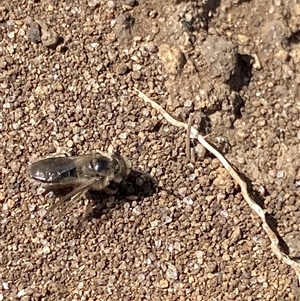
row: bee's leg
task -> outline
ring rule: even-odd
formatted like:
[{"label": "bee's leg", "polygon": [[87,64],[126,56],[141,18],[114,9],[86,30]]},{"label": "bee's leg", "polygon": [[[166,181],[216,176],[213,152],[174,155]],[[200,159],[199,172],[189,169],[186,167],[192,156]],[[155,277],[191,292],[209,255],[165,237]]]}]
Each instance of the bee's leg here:
[{"label": "bee's leg", "polygon": [[110,188],[107,188],[110,183],[110,179],[106,177],[107,178],[102,179],[98,179],[93,185],[91,188],[93,190],[99,191],[108,189]]},{"label": "bee's leg", "polygon": [[106,187],[102,190],[107,194],[110,195],[116,194],[116,193],[118,189],[116,188],[114,189]]},{"label": "bee's leg", "polygon": [[71,201],[66,204],[65,205],[62,209],[59,214],[61,215],[65,213],[69,207],[70,207],[71,203],[80,199],[84,194],[84,192],[79,192],[79,193],[73,196],[72,198],[72,202]]},{"label": "bee's leg", "polygon": [[[72,199],[72,200],[80,198],[86,191],[91,186],[93,185],[98,181],[94,179],[89,179],[91,180],[88,180],[76,188],[74,189],[69,193],[57,202],[55,203],[51,206],[50,207],[45,215],[45,217],[49,215],[49,213],[58,207],[62,205],[69,200]],[[69,207],[67,206],[66,205],[62,212],[63,212]]]},{"label": "bee's leg", "polygon": [[50,206],[47,211],[45,215],[44,214],[44,218],[48,217],[51,212],[60,206],[62,206],[65,202],[65,200],[61,199],[60,200]]},{"label": "bee's leg", "polygon": [[83,221],[85,221],[89,219],[89,217],[93,211],[93,206],[91,200],[88,200],[88,204],[86,206],[85,211],[83,217]]},{"label": "bee's leg", "polygon": [[85,206],[85,211],[83,217],[83,221],[87,220],[90,213],[91,213],[93,209],[92,207],[91,196],[88,190],[85,193],[85,197],[87,201],[86,208]]}]

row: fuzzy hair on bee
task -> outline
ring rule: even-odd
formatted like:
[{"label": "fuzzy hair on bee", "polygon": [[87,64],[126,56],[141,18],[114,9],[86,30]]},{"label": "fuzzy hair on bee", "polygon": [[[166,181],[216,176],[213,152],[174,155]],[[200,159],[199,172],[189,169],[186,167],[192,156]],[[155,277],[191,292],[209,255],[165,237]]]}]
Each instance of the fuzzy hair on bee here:
[{"label": "fuzzy hair on bee", "polygon": [[78,156],[72,156],[68,157],[63,155],[37,160],[30,165],[28,172],[31,179],[41,183],[43,188],[48,191],[52,191],[71,188],[71,191],[64,196],[57,202],[50,206],[46,214],[47,215],[53,210],[71,200],[77,200],[90,190],[106,190],[111,183],[119,183],[127,177],[131,169],[131,165],[129,160],[121,155],[117,152],[111,153],[101,153],[103,152]]}]

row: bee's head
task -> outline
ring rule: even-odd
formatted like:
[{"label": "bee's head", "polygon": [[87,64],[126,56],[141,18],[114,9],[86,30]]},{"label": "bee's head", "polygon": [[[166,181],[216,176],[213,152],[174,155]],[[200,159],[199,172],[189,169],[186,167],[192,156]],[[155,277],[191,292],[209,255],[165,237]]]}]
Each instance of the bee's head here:
[{"label": "bee's head", "polygon": [[125,179],[128,174],[130,173],[131,167],[130,161],[126,158],[122,156],[117,152],[116,152],[112,154],[112,166],[115,177],[114,180],[116,182],[120,182],[124,179]]}]

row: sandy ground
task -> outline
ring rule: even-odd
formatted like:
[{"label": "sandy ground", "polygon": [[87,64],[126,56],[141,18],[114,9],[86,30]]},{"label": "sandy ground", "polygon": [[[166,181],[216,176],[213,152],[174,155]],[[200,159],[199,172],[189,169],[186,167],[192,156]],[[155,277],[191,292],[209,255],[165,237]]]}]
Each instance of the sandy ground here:
[{"label": "sandy ground", "polygon": [[[194,126],[215,145],[252,185],[258,201],[265,209],[282,240],[283,249],[296,259],[300,257],[300,204],[298,199],[300,186],[299,158],[300,120],[299,116],[300,6],[296,1],[228,1],[195,1],[125,0],[99,1],[1,0],[0,5],[0,179],[0,246],[0,300],[195,300],[199,301],[252,300],[299,300],[300,292],[294,271],[280,262],[271,252],[269,239],[262,229],[260,221],[242,198],[239,188],[216,159],[192,141],[192,159],[186,163],[185,140],[187,133],[170,125],[153,109],[136,96],[133,87],[138,88],[160,104],[176,118],[186,122],[192,112]],[[41,194],[39,187],[27,177],[29,162],[57,153],[76,155],[117,149],[131,160],[134,171],[120,186],[117,195],[107,196],[97,193],[93,197],[93,211],[89,220],[82,221],[86,201],[74,202],[62,217],[56,209],[46,220],[43,216],[55,198]]]}]

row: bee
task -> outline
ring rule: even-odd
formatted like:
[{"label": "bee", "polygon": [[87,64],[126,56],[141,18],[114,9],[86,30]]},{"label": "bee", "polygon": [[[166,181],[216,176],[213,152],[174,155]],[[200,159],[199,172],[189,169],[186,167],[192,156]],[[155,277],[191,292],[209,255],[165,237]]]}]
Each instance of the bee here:
[{"label": "bee", "polygon": [[47,215],[53,210],[71,200],[77,200],[82,196],[88,193],[89,190],[104,190],[111,191],[108,187],[111,183],[119,183],[127,177],[131,169],[131,165],[128,159],[122,156],[117,152],[112,153],[99,153],[77,156],[58,156],[42,159],[32,163],[29,168],[29,174],[30,178],[38,182],[42,183],[42,187],[47,191],[53,191],[67,189],[71,189],[69,193],[68,193],[50,207],[45,215]]}]

